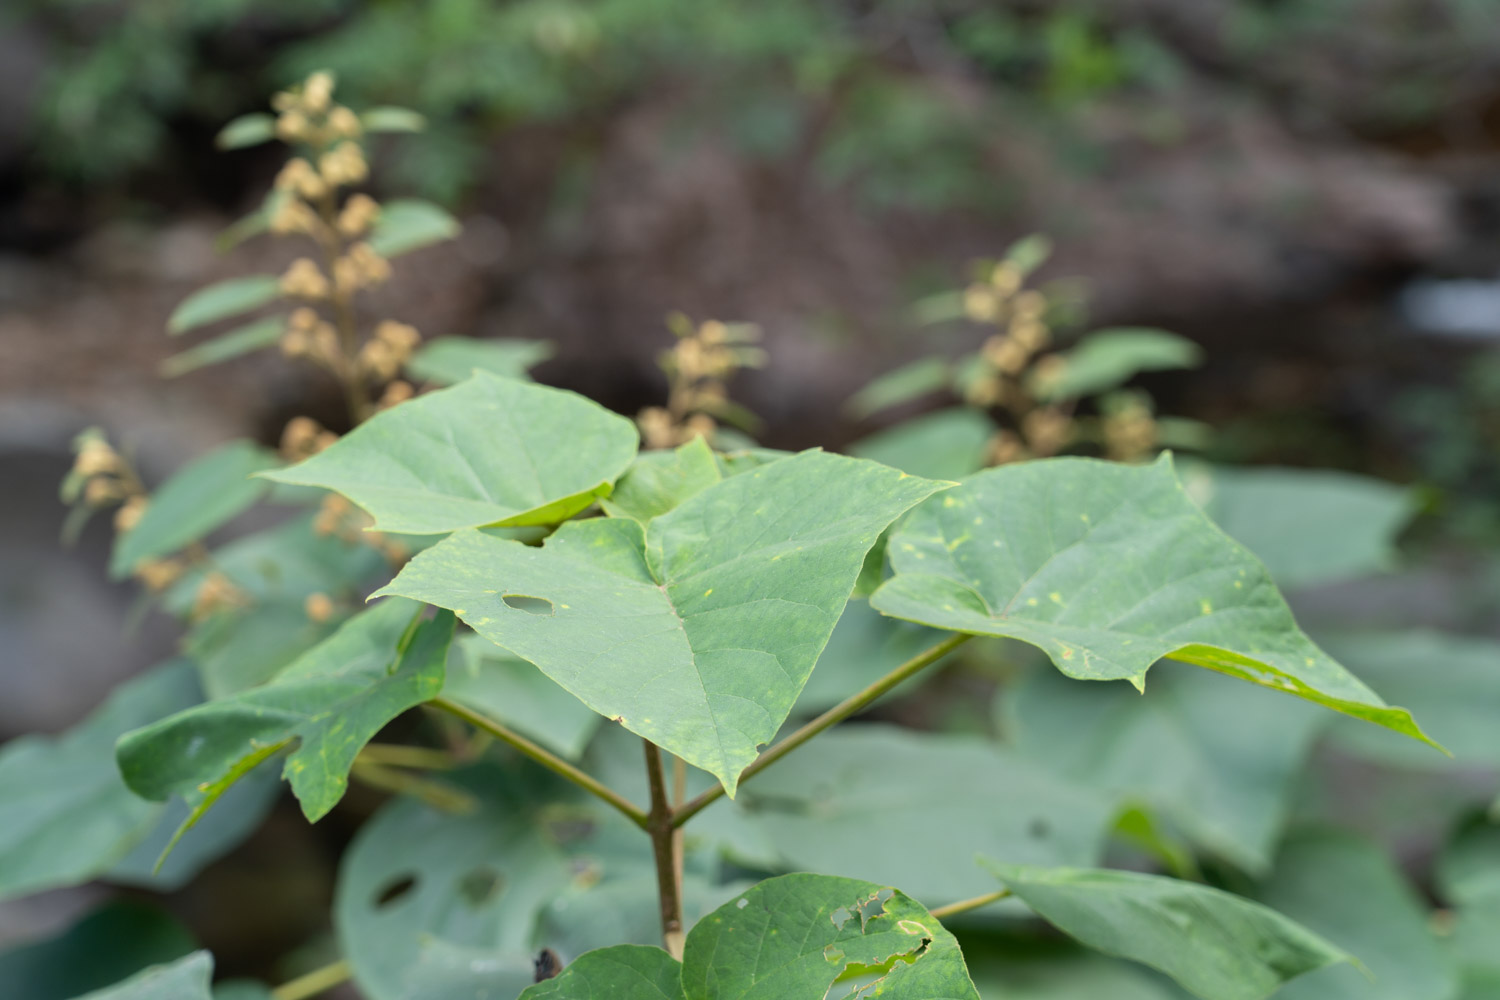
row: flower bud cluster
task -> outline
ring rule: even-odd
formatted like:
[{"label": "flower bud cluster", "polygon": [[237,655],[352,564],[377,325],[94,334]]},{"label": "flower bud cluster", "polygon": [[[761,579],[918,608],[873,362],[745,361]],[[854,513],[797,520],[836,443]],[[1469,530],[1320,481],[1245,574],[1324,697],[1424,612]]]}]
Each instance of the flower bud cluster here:
[{"label": "flower bud cluster", "polygon": [[756,345],[760,335],[758,327],[746,324],[726,324],[712,319],[694,327],[685,316],[674,315],[668,324],[678,337],[677,345],[662,355],[660,363],[671,383],[667,407],[647,407],[636,418],[647,448],[673,447],[701,436],[711,440],[718,428],[718,420],[738,415],[739,411],[728,399],[727,380],[739,369],[765,366],[765,352]]}]

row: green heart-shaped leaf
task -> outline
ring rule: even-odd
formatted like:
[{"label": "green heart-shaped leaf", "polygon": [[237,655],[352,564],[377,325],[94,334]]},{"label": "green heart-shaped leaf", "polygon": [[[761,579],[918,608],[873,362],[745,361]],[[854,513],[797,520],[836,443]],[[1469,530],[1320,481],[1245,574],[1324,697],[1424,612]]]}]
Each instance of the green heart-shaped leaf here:
[{"label": "green heart-shaped leaf", "polygon": [[1391,707],[1303,635],[1263,565],[1211,523],[1185,494],[1166,455],[1152,465],[1135,467],[1084,459],[1056,459],[984,471],[914,512],[892,536],[888,549],[895,574],[872,595],[871,604],[886,615],[970,633],[1016,638],[1043,649],[1065,675],[1088,680],[1128,679],[1140,689],[1150,665],[1168,656],[1298,696],[1431,743],[1406,710]]},{"label": "green heart-shaped leaf", "polygon": [[645,526],[628,519],[596,519],[565,524],[540,549],[475,531],[458,533],[420,554],[381,593],[398,594],[452,609],[479,633],[534,664],[590,707],[719,778],[732,796],[739,774],[783,723],[847,601],[865,555],[887,524],[945,484],[912,477],[875,463],[814,451],[771,463],[715,484]]},{"label": "green heart-shaped leaf", "polygon": [[437,534],[469,527],[549,524],[564,520],[606,494],[635,455],[638,437],[633,423],[574,393],[478,372],[471,379],[451,388],[429,393],[373,417],[322,452],[297,465],[265,475],[275,481],[328,488],[341,493],[374,517],[376,529],[398,533]]}]

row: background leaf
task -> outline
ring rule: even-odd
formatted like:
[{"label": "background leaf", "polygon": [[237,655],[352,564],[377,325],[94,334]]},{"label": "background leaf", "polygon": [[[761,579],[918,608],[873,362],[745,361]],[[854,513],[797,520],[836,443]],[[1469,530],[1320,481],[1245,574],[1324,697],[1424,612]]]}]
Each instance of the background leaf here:
[{"label": "background leaf", "polygon": [[1111,797],[1091,792],[973,737],[917,733],[885,725],[863,724],[828,732],[757,777],[741,794],[738,811],[763,831],[789,870],[815,871],[901,885],[932,906],[987,892],[989,879],[975,862],[978,853],[1045,865],[1089,865],[1099,862],[1115,807]]},{"label": "background leaf", "polygon": [[846,401],[845,410],[854,418],[861,419],[887,408],[913,401],[947,386],[951,378],[950,363],[943,357],[926,357],[910,363],[876,378]]},{"label": "background leaf", "polygon": [[1276,994],[1277,1000],[1441,1000],[1452,997],[1457,987],[1456,971],[1429,928],[1427,911],[1383,850],[1351,835],[1328,832],[1307,832],[1289,839],[1281,851],[1272,877],[1258,890],[1257,897],[1267,905],[1295,919],[1347,951],[1367,967],[1374,980],[1352,966],[1322,970],[1284,988]]},{"label": "background leaf", "polygon": [[1085,336],[1069,349],[1057,354],[1065,363],[1051,378],[1033,377],[1029,387],[1041,401],[1050,401],[1091,396],[1122,385],[1141,372],[1191,368],[1202,363],[1203,351],[1196,344],[1180,336],[1160,330],[1144,328],[1122,328],[1096,331]]},{"label": "background leaf", "polygon": [[393,106],[376,106],[368,109],[360,114],[360,120],[366,132],[420,132],[426,127],[426,119],[420,113],[406,108]]},{"label": "background leaf", "polygon": [[163,361],[160,370],[163,377],[175,377],[277,344],[285,328],[285,317],[277,315],[266,317],[236,328],[189,349],[173,355]]},{"label": "background leaf", "polygon": [[168,319],[168,333],[178,335],[193,329],[247,312],[272,302],[280,296],[278,275],[251,275],[218,282],[194,292],[179,304]]},{"label": "background leaf", "polygon": [[[1157,811],[1185,831],[1195,843],[1254,873],[1267,872],[1291,806],[1296,784],[1317,735],[1330,719],[1314,705],[1293,702],[1269,692],[1224,683],[1222,679],[1180,663],[1164,662],[1153,668],[1152,681],[1144,695],[1126,684],[1081,684],[1050,669],[1033,670],[1002,693],[1004,735],[1017,752],[1043,768]],[[1386,732],[1392,742],[1412,743]]]},{"label": "background leaf", "polygon": [[1160,658],[1170,656],[1301,697],[1415,737],[1427,739],[1404,709],[1392,708],[1305,637],[1262,565],[1212,525],[1187,497],[1173,473],[1169,455],[1150,466],[1133,467],[1083,459],[1054,459],[987,470],[914,512],[893,535],[888,548],[895,575],[871,596],[871,605],[883,613],[937,627],[1019,639],[1043,649],[1062,673],[1081,680],[1128,679],[1142,688],[1146,671]]},{"label": "background leaf", "polygon": [[502,649],[481,635],[466,634],[453,644],[443,688],[443,695],[513,728],[571,761],[580,758],[603,718],[541,672],[535,665]]},{"label": "background leaf", "polygon": [[199,951],[168,965],[157,966],[142,972],[121,983],[86,995],[76,1000],[212,1000],[210,989],[213,961],[208,952]]},{"label": "background leaf", "polygon": [[377,220],[368,239],[370,247],[382,257],[392,258],[457,236],[461,230],[459,223],[444,209],[430,202],[413,199],[398,199],[383,203]]},{"label": "background leaf", "polygon": [[997,427],[984,413],[968,408],[952,408],[912,419],[862,439],[850,447],[851,454],[884,463],[912,474],[938,479],[960,480],[984,467],[987,446]]},{"label": "background leaf", "polygon": [[[814,451],[774,462],[718,483],[645,526],[622,518],[566,523],[539,549],[473,531],[458,533],[415,557],[382,593],[399,594],[452,609],[477,632],[530,661],[590,707],[720,778],[732,795],[738,775],[783,723],[846,602],[865,555],[886,523],[942,486],[876,464]],[[542,606],[517,607],[524,598]]]},{"label": "background leaf", "polygon": [[232,150],[261,144],[275,138],[276,119],[271,114],[258,112],[244,115],[232,120],[219,131],[215,139],[215,145],[222,150]]},{"label": "background leaf", "polygon": [[[1492,640],[1414,628],[1400,632],[1338,633],[1319,636],[1324,645],[1384,696],[1408,706],[1428,730],[1464,764],[1500,766],[1500,727],[1497,723],[1496,706],[1500,704],[1500,644]],[[1332,734],[1339,745],[1366,758],[1401,767],[1429,769],[1449,767],[1451,763],[1410,742],[1373,728],[1339,722]]]},{"label": "background leaf", "polygon": [[406,364],[407,373],[412,378],[441,385],[452,385],[465,381],[477,370],[509,378],[527,379],[526,371],[553,356],[553,346],[545,341],[513,339],[484,339],[450,336],[434,338],[423,342]]},{"label": "background leaf", "polygon": [[84,721],[59,737],[29,736],[8,742],[0,753],[0,899],[88,881],[113,866],[150,832],[161,814],[161,807],[137,797],[125,786],[114,764],[114,743],[121,734],[198,702],[200,695],[191,665],[176,659],[121,686]]},{"label": "background leaf", "polygon": [[195,802],[199,794],[235,779],[243,767],[265,758],[268,749],[293,746],[283,771],[310,822],[323,817],[343,795],[355,755],[381,728],[405,710],[438,695],[442,686],[444,665],[455,619],[447,613],[419,624],[406,637],[415,607],[407,601],[385,601],[349,620],[330,638],[307,652],[266,686],[190,709],[122,737],[118,751],[120,769],[130,787],[153,800],[180,793]]},{"label": "background leaf", "polygon": [[274,453],[243,439],[229,443],[185,465],[153,493],[143,515],[133,528],[117,536],[110,563],[110,574],[117,579],[127,576],[141,561],[169,555],[208,535],[253,505],[266,491],[266,483],[249,478],[256,473],[280,464]]},{"label": "background leaf", "polygon": [[986,866],[1019,898],[1049,922],[1081,942],[1104,953],[1138,961],[1162,971],[1203,1000],[1261,1000],[1272,995],[1285,982],[1348,957],[1335,946],[1267,907],[1205,885],[1141,873],[1095,869],[1047,869],[986,861]]},{"label": "background leaf", "polygon": [[299,464],[267,475],[274,481],[323,487],[340,492],[373,516],[378,530],[430,535],[480,525],[523,525],[556,523],[578,512],[608,490],[634,456],[638,439],[634,424],[573,393],[480,373],[460,385],[427,394],[374,416],[322,452]]},{"label": "background leaf", "polygon": [[1411,491],[1373,478],[1331,471],[1263,468],[1246,469],[1189,467],[1183,477],[1188,491],[1218,525],[1257,556],[1282,588],[1312,586],[1389,569],[1396,563],[1395,538],[1415,511]]},{"label": "background leaf", "polygon": [[56,937],[28,944],[0,953],[0,984],[4,984],[6,1000],[70,1000],[80,994],[109,986],[150,966],[179,959],[198,947],[192,936],[180,922],[160,908],[137,901],[116,900],[91,911]]}]

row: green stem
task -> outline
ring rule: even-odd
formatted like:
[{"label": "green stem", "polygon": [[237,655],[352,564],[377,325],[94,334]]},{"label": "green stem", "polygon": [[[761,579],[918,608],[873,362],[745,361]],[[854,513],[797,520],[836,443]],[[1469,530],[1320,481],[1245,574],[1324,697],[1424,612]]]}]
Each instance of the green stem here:
[{"label": "green stem", "polygon": [[994,892],[964,900],[929,910],[930,914],[937,919],[942,920],[955,915],[977,909],[1013,895],[1009,889],[1003,889]]},{"label": "green stem", "polygon": [[348,961],[340,960],[301,976],[273,990],[270,995],[276,1000],[305,1000],[349,980],[352,976],[352,969]]},{"label": "green stem", "polygon": [[680,830],[673,823],[674,812],[668,794],[664,769],[659,748],[649,740],[643,740],[651,801],[647,830],[651,838],[658,884],[659,904],[664,947],[672,957],[681,960],[683,952],[684,936],[682,921],[681,884],[676,861],[676,845],[680,838]]},{"label": "green stem", "polygon": [[[827,729],[858,713],[903,682],[939,660],[974,636],[964,633],[955,633],[923,652],[826,712],[806,724],[764,752],[741,772],[739,780],[741,784]],[[680,826],[726,793],[721,783],[717,784],[676,809],[673,818],[674,825]]]},{"label": "green stem", "polygon": [[448,699],[440,697],[433,700],[431,704],[458,717],[511,746],[529,758],[600,798],[618,810],[638,826],[649,830],[648,817],[646,813],[610,788],[566,761],[498,722]]}]

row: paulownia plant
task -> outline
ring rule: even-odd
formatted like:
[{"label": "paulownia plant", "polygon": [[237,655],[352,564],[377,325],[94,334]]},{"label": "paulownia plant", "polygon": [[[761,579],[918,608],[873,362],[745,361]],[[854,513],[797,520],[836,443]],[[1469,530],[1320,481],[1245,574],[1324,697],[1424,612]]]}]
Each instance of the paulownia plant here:
[{"label": "paulownia plant", "polygon": [[[756,358],[743,328],[681,326],[673,405],[643,416],[647,437],[676,447],[642,452],[637,425],[578,395],[527,381],[534,346],[419,340],[413,330],[383,320],[364,338],[359,292],[384,278],[389,256],[452,232],[437,210],[346,194],[365,174],[360,134],[412,122],[390,108],[358,116],[332,102],[330,78],[321,74],[277,99],[278,115],[244,119],[225,131],[232,144],[281,137],[300,145],[256,227],[306,236],[322,251],[277,277],[236,280],[196,294],[173,315],[174,333],[289,300],[300,304],[177,356],[174,372],[277,342],[339,381],[354,428],[344,436],[295,421],[280,457],[242,441],[195,462],[155,491],[98,435],[85,436],[67,492],[89,508],[123,500],[112,572],[139,577],[162,607],[189,622],[183,658],[127,685],[83,725],[57,740],[23,739],[0,754],[0,893],[20,894],[99,877],[170,888],[249,833],[266,809],[279,770],[310,822],[327,816],[355,779],[394,794],[353,843],[341,867],[335,911],[338,961],[268,994],[296,1000],[350,978],[370,1000],[446,998],[668,1000],[978,997],[947,919],[994,904],[1013,915],[1030,911],[1087,947],[1148,965],[1205,1000],[1253,1000],[1349,955],[1326,939],[1260,903],[1195,881],[1097,867],[1114,804],[980,740],[844,723],[977,636],[1020,640],[1076,681],[1125,680],[1140,688],[1163,658],[1291,696],[1426,742],[1409,713],[1388,705],[1302,633],[1263,564],[1222,532],[1186,494],[1169,455],[1135,466],[1084,458],[1040,458],[939,480],[863,458],[710,445],[728,372]],[[897,622],[910,653],[809,710],[808,679],[861,621]],[[199,951],[90,996],[207,1000],[212,959]],[[266,493],[309,511],[209,552],[203,539]],[[411,712],[407,743],[377,742],[389,723]],[[233,996],[267,996],[259,985],[236,984]]]}]

